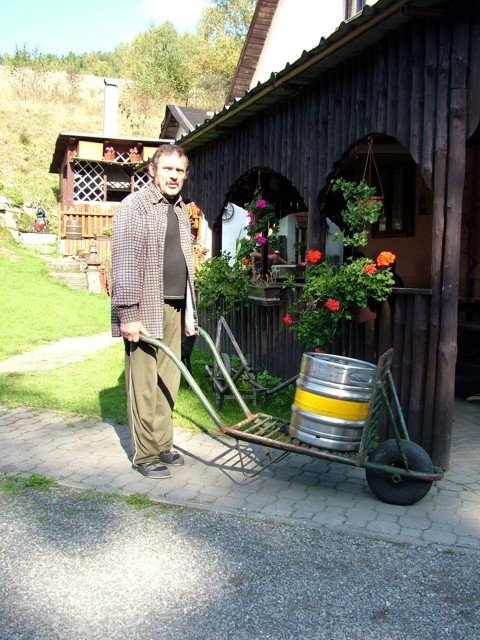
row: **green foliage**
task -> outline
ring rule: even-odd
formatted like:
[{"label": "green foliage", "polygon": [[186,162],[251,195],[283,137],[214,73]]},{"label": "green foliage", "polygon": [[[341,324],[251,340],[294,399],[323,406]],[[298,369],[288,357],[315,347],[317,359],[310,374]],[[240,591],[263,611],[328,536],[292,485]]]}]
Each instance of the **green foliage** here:
[{"label": "green foliage", "polygon": [[125,497],[125,502],[129,505],[134,507],[138,509],[142,509],[151,508],[154,504],[152,500],[148,496],[141,494],[131,494]]},{"label": "green foliage", "polygon": [[357,183],[340,178],[332,182],[332,191],[341,191],[346,204],[345,209],[340,213],[347,230],[337,232],[336,237],[341,237],[345,246],[360,247],[366,246],[368,239],[368,226],[377,222],[381,215],[383,206],[381,202],[372,200],[375,194],[375,188],[369,186],[365,179]]},{"label": "green foliage", "polygon": [[156,99],[160,95],[187,101],[190,85],[187,70],[188,50],[182,46],[182,40],[172,23],[166,22],[159,26],[152,26],[147,31],[136,36],[126,55],[126,63],[129,75],[135,82],[135,90],[142,99]]},{"label": "green foliage", "polygon": [[39,489],[46,490],[55,487],[56,483],[52,480],[40,474],[35,473],[28,476],[11,476],[7,477],[2,481],[0,483],[0,491],[7,494],[12,494],[23,491],[26,489]]},{"label": "green foliage", "polygon": [[34,224],[35,216],[22,211],[21,213],[15,213],[14,218],[17,228],[18,232],[31,232]]},{"label": "green foliage", "polygon": [[25,146],[27,146],[31,143],[30,137],[27,131],[23,128],[20,133],[19,136],[20,143]]},{"label": "green foliage", "polygon": [[248,279],[246,268],[237,260],[233,261],[231,256],[228,252],[224,252],[218,256],[206,260],[197,271],[195,279],[195,285],[199,295],[198,306],[200,310],[207,310],[210,317],[216,317],[221,314],[226,315],[239,308],[247,302],[247,285]]},{"label": "green foliage", "polygon": [[247,34],[255,6],[257,0],[211,0],[211,5],[204,10],[200,23],[199,31],[208,39],[214,41],[219,37],[229,36],[238,42],[242,42]]}]

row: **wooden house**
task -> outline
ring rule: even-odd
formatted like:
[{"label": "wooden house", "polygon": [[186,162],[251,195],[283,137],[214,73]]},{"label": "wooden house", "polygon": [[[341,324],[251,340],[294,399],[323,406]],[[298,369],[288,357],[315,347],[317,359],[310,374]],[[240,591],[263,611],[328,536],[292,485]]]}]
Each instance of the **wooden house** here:
[{"label": "wooden house", "polygon": [[[180,140],[191,160],[187,196],[200,203],[213,229],[222,229],[218,224],[227,202],[242,204],[249,200],[260,178],[264,197],[276,202],[279,217],[306,212],[307,241],[309,248],[323,248],[328,216],[335,216],[335,204],[328,189],[333,176],[363,177],[368,139],[372,138],[385,198],[385,214],[366,252],[374,256],[379,248],[391,249],[398,257],[398,269],[406,287],[395,290],[389,305],[374,321],[346,326],[334,349],[346,355],[374,361],[387,346],[395,347],[394,376],[411,436],[429,452],[436,464],[446,467],[449,460],[459,325],[469,325],[473,335],[478,336],[480,285],[479,193],[480,119],[480,3],[463,0],[380,0],[345,21],[329,36],[259,84],[233,92],[231,104]],[[253,304],[230,320],[237,340],[253,365],[285,378],[298,372],[301,349],[282,322],[289,300],[284,298],[276,307]],[[240,65],[266,40],[253,38],[255,16]],[[276,9],[273,0],[259,0],[255,17],[262,18],[262,9]],[[244,70],[239,69],[235,80],[238,84]]]},{"label": "wooden house", "polygon": [[144,138],[132,138],[71,132],[61,132],[57,138],[49,172],[59,174],[60,237],[66,239],[65,250],[66,255],[88,250],[88,245],[93,238],[111,228],[115,206],[128,194],[140,188],[148,182],[149,178],[145,162],[153,155],[160,144],[172,142],[167,140]]},{"label": "wooden house", "polygon": [[167,104],[159,138],[131,137],[121,137],[117,135],[118,97],[118,80],[105,78],[104,126],[102,134],[63,132],[58,135],[50,167],[50,172],[59,174],[60,238],[65,239],[64,253],[68,255],[88,252],[92,239],[96,237],[99,255],[104,259],[109,246],[103,246],[100,241],[111,228],[116,204],[129,194],[144,186],[149,180],[147,163],[161,144],[171,143],[177,138],[193,130],[208,117],[207,111]]}]

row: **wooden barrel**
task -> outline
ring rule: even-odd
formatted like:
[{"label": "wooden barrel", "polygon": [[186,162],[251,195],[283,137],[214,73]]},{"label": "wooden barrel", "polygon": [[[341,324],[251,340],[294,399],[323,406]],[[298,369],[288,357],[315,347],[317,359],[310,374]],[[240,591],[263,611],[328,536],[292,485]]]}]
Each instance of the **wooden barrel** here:
[{"label": "wooden barrel", "polygon": [[67,220],[65,227],[66,239],[75,240],[81,240],[83,236],[82,229],[82,222],[74,220]]},{"label": "wooden barrel", "polygon": [[297,382],[290,426],[290,434],[304,443],[322,448],[341,451],[358,451],[368,409],[368,405],[373,392],[373,378],[376,367],[370,363],[345,357],[326,354],[306,353],[302,357],[301,370]]}]

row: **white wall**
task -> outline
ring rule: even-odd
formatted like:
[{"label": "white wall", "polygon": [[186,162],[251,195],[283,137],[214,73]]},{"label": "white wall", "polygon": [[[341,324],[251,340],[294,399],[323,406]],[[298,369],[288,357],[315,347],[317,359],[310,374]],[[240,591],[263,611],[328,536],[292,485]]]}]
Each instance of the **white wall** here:
[{"label": "white wall", "polygon": [[228,209],[233,208],[233,216],[228,220],[222,220],[222,251],[228,252],[233,256],[235,255],[236,245],[237,241],[246,235],[245,231],[245,227],[247,223],[246,210],[229,202]]},{"label": "white wall", "polygon": [[[271,26],[251,83],[250,88],[256,86],[258,82],[264,82],[269,79],[272,72],[278,72],[285,68],[287,63],[291,63],[298,59],[304,51],[308,51],[316,47],[322,38],[330,36],[339,26],[344,19],[344,0],[280,0],[277,7]],[[369,0],[367,4],[372,5],[378,0]]]}]

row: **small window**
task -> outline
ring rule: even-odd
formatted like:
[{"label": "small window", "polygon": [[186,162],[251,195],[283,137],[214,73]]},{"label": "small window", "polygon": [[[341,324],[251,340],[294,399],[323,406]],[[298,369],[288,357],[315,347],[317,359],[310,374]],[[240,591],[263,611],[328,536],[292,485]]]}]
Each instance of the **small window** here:
[{"label": "small window", "polygon": [[366,0],[345,0],[345,21],[353,17],[362,10],[366,3]]},{"label": "small window", "polygon": [[413,235],[414,205],[414,184],[415,166],[412,161],[399,162],[383,164],[380,174],[384,195],[383,214],[372,230],[373,237],[392,236],[408,236]]}]

